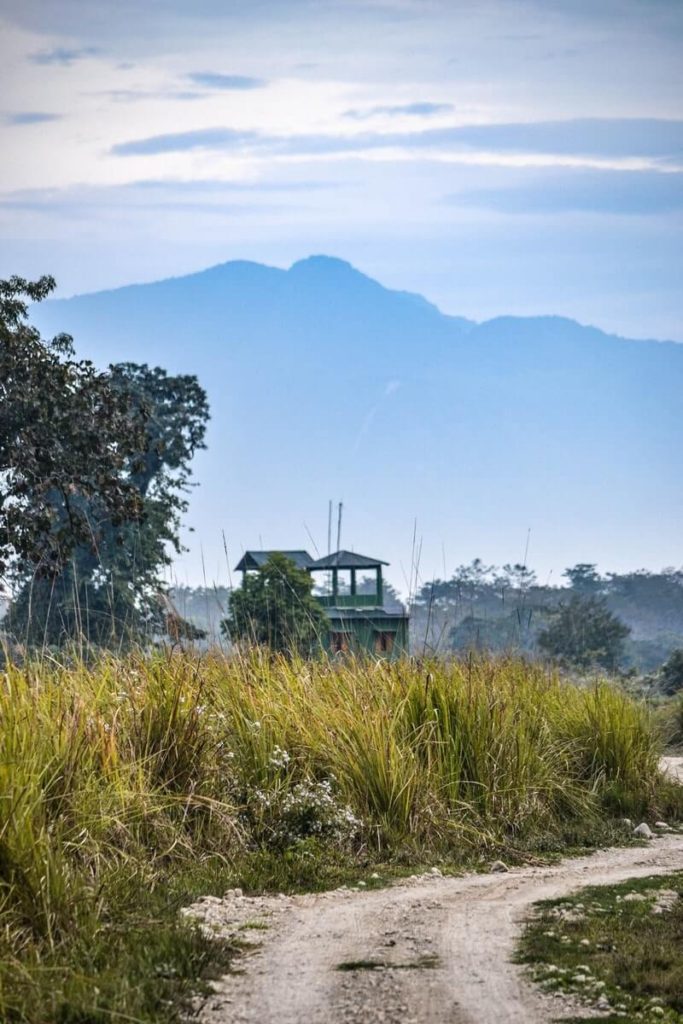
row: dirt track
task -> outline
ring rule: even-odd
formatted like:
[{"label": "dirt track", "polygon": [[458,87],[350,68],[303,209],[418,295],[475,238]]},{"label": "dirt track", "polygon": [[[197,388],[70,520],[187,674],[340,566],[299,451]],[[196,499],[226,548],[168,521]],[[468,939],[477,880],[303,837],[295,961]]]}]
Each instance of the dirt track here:
[{"label": "dirt track", "polygon": [[[202,1022],[217,1024],[380,1024],[544,1024],[575,1012],[574,1006],[542,994],[525,982],[522,969],[510,962],[520,923],[532,903],[541,899],[559,897],[587,884],[601,884],[683,868],[683,834],[655,839],[647,848],[608,850],[551,867],[514,869],[507,873],[448,878],[427,875],[385,889],[368,892],[347,891],[292,897],[208,899],[192,908],[209,925],[260,944],[241,961],[243,972],[223,978],[202,1010]],[[377,969],[337,970],[340,964],[365,961],[386,965]],[[683,778],[683,758],[669,759],[668,768]],[[267,930],[250,930],[257,924],[267,925]]]}]

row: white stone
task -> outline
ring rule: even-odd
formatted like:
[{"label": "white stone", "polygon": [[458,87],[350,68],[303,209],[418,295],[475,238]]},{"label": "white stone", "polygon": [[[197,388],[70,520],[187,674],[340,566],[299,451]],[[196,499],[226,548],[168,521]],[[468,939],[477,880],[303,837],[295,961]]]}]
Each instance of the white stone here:
[{"label": "white stone", "polygon": [[645,822],[641,822],[633,831],[633,835],[642,838],[650,839],[654,836],[649,826]]}]

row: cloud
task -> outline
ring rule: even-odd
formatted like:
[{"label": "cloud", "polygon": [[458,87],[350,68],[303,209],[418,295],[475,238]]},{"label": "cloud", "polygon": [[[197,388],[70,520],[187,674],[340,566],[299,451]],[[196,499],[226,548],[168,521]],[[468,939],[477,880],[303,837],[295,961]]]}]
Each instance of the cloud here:
[{"label": "cloud", "polygon": [[328,181],[309,180],[231,181],[216,179],[187,180],[183,179],[143,179],[120,186],[126,189],[166,193],[170,192],[180,195],[188,193],[239,192],[300,192],[323,191],[339,188],[339,183]]},{"label": "cloud", "polygon": [[144,155],[156,155],[174,152],[181,152],[199,149],[224,150],[239,149],[250,144],[258,143],[262,138],[258,133],[251,131],[242,131],[226,128],[211,128],[159,135],[117,144],[111,148],[111,154],[119,156]]},{"label": "cloud", "polygon": [[205,99],[205,93],[200,91],[178,90],[148,90],[131,88],[129,89],[118,89],[102,90],[88,94],[107,98],[116,103],[134,103],[151,100],[178,101],[193,101]]},{"label": "cloud", "polygon": [[570,171],[548,171],[541,175],[534,173],[532,180],[513,187],[467,190],[444,197],[443,202],[450,205],[484,208],[511,214],[551,214],[571,212],[581,212],[643,216],[674,213],[683,210],[683,174],[652,171],[600,171],[577,169]]},{"label": "cloud", "polygon": [[102,52],[99,48],[90,46],[78,48],[58,47],[52,49],[35,52],[29,55],[29,60],[33,63],[40,65],[56,65],[69,66],[78,61],[96,56]]},{"label": "cloud", "polygon": [[27,125],[51,122],[61,119],[62,115],[54,113],[30,111],[7,114],[5,119],[8,124],[15,125]]},{"label": "cloud", "polygon": [[[39,211],[55,215],[73,214],[80,219],[86,219],[95,211],[138,210],[152,212],[156,210],[174,210],[178,212],[199,210],[236,213],[280,209],[281,197],[307,194],[339,187],[336,183],[301,179],[277,181],[245,181],[149,179],[129,182],[124,184],[99,186],[80,184],[57,188],[20,189],[0,194],[0,208],[7,210]],[[289,199],[287,209],[293,208]]]},{"label": "cloud", "polygon": [[268,83],[263,79],[249,76],[208,72],[194,72],[187,75],[188,79],[196,85],[211,89],[226,90],[250,90],[264,87]]},{"label": "cloud", "polygon": [[355,109],[347,110],[342,116],[355,120],[365,120],[377,116],[429,116],[452,111],[455,107],[449,103],[423,102],[414,102],[409,104],[397,105],[376,106],[364,109]]},{"label": "cloud", "polygon": [[395,149],[469,153],[476,152],[573,158],[614,159],[641,158],[672,164],[683,161],[683,120],[628,119],[581,119],[557,121],[456,126],[409,132],[362,132],[350,135],[346,134],[269,135],[255,131],[241,131],[220,127],[159,135],[117,144],[110,150],[115,156],[150,155],[199,149],[228,150],[250,149],[274,154],[313,155],[356,153],[370,150]]}]

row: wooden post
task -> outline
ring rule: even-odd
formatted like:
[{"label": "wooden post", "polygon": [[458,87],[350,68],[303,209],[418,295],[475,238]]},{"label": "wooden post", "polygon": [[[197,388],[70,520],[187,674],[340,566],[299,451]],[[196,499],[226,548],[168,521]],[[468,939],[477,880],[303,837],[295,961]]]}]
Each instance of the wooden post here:
[{"label": "wooden post", "polygon": [[356,572],[356,568],[351,568],[350,572],[351,576],[350,587],[350,595],[355,596],[357,592]]},{"label": "wooden post", "polygon": [[383,590],[382,571],[381,566],[377,565],[377,598],[378,606],[381,607],[383,606]]},{"label": "wooden post", "polygon": [[335,605],[337,600],[338,594],[338,568],[333,568],[332,573],[332,590],[333,602]]}]

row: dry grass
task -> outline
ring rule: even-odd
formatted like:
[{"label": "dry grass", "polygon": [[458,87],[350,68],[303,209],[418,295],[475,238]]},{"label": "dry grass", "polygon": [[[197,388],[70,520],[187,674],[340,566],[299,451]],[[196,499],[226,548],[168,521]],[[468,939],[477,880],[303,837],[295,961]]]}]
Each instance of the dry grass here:
[{"label": "dry grass", "polygon": [[177,905],[199,893],[239,883],[255,886],[323,885],[372,862],[460,862],[504,850],[508,855],[606,839],[605,811],[674,814],[672,791],[659,778],[657,741],[645,708],[606,684],[579,689],[519,660],[437,663],[293,662],[256,652],[243,658],[175,656],[104,658],[91,665],[38,661],[6,670],[0,689],[0,1020],[89,1024],[112,1019],[112,1012],[132,1021],[174,1020],[166,999],[179,1001],[189,984],[222,954],[177,922]]}]

